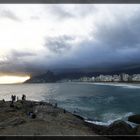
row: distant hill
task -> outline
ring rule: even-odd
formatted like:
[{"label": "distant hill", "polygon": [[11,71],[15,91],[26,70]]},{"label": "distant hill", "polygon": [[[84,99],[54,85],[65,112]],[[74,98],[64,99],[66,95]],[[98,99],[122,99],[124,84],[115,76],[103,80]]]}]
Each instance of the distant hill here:
[{"label": "distant hill", "polygon": [[27,83],[47,83],[56,82],[56,76],[52,73],[54,72],[48,71],[46,73],[39,75],[31,77],[32,78],[24,82]]}]

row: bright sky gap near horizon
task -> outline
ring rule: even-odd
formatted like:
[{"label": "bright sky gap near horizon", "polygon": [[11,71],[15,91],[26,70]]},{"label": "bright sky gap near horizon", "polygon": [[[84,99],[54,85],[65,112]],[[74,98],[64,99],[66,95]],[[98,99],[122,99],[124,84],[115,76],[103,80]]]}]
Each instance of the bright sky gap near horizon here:
[{"label": "bright sky gap near horizon", "polygon": [[4,83],[13,83],[9,79],[8,76],[13,76],[13,82],[14,84],[19,77],[19,81],[24,81],[23,78],[28,78],[33,73],[37,73],[44,72],[49,69],[52,70],[66,68],[66,69],[73,68],[85,68],[90,67],[97,71],[101,69],[103,70],[132,67],[140,67],[140,54],[139,56],[140,48],[140,4],[51,4],[0,4],[0,81],[4,80],[2,76],[7,76],[7,81],[5,79]]}]

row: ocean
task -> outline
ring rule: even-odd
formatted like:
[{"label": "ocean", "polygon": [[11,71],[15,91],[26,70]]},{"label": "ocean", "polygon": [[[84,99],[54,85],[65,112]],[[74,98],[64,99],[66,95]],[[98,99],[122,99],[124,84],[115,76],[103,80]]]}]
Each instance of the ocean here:
[{"label": "ocean", "polygon": [[63,83],[53,83],[31,84],[24,84],[0,85],[0,99],[11,100],[11,95],[13,94],[21,98],[22,94],[26,94],[27,100],[46,101],[53,100],[57,101],[58,106],[63,108],[71,112],[79,115],[85,118],[86,121],[93,123],[104,125],[108,125],[114,121],[117,120],[121,119],[127,121],[128,116],[132,115],[133,114],[140,114],[140,84],[136,84],[106,83],[96,83],[76,82],[67,82]]}]

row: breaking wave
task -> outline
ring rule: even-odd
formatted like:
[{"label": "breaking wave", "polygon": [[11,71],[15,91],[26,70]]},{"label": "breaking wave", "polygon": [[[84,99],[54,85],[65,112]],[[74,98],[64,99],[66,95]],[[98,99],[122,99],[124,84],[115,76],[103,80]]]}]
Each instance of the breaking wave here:
[{"label": "breaking wave", "polygon": [[135,113],[129,112],[123,115],[117,115],[117,118],[115,119],[110,119],[110,116],[113,116],[111,115],[116,116],[116,114],[108,113],[108,121],[99,121],[93,120],[85,119],[85,123],[86,122],[98,125],[108,126],[113,123],[113,122],[118,120],[122,120],[129,124],[133,127],[137,126],[137,124],[129,122],[128,120],[127,122],[128,117],[134,114]]},{"label": "breaking wave", "polygon": [[102,85],[113,86],[117,86],[125,88],[132,88],[137,89],[135,88],[140,88],[140,84],[134,84],[136,85],[132,84],[125,84],[121,83],[123,84],[117,83],[92,83],[95,85]]}]

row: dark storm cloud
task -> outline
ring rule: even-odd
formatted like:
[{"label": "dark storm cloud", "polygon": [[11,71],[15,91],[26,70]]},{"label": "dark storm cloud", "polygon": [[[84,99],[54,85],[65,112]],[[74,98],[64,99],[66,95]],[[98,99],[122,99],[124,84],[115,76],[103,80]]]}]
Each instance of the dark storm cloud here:
[{"label": "dark storm cloud", "polygon": [[100,43],[100,46],[102,46],[102,51],[104,50],[107,52],[102,54],[107,57],[105,57],[106,61],[112,61],[112,64],[119,64],[123,63],[123,64],[127,63],[134,64],[135,66],[136,61],[139,61],[140,59],[139,53],[138,53],[140,50],[140,42],[139,38],[140,34],[140,23],[139,25],[140,19],[140,13],[136,13],[138,14],[128,19],[117,18],[115,24],[109,24],[109,21],[107,24],[103,24],[98,26],[99,29],[96,35],[96,41],[97,39]]},{"label": "dark storm cloud", "polygon": [[48,48],[51,52],[60,54],[68,50],[72,47],[69,42],[70,41],[74,40],[73,39],[72,37],[68,36],[67,36],[63,35],[65,36],[53,37],[47,38],[46,42],[45,42],[44,46]]},{"label": "dark storm cloud", "polygon": [[22,52],[24,51],[20,52],[22,51],[12,50],[10,54],[10,57],[16,58],[15,57],[17,58],[22,57],[20,58],[25,57],[35,56],[37,54],[30,52],[26,51]]},{"label": "dark storm cloud", "polygon": [[101,43],[106,45],[113,49],[120,49],[129,48],[140,47],[139,45],[140,43],[139,37],[140,35],[140,14],[127,20],[122,20],[118,18],[118,22],[117,20],[116,23],[112,25],[111,23],[110,25],[108,21],[105,21],[105,24],[101,24],[97,25],[98,29],[99,29],[95,37],[96,37],[97,40],[101,42]]},{"label": "dark storm cloud", "polygon": [[[44,52],[36,54],[26,51],[21,51],[12,50],[8,56],[6,61],[4,61],[0,67],[0,71],[4,72],[14,72],[29,73],[33,74],[45,72],[47,69],[80,68],[91,68],[95,71],[116,70],[128,68],[134,68],[140,66],[140,54],[139,56],[140,48],[140,38],[139,40],[140,34],[140,11],[137,11],[136,13],[128,16],[129,18],[123,13],[118,16],[112,12],[110,17],[113,17],[114,22],[107,18],[98,22],[98,17],[94,24],[94,22],[89,20],[88,22],[93,22],[93,27],[91,25],[90,33],[88,32],[89,38],[85,34],[85,38],[80,36],[76,35],[76,31],[72,31],[74,35],[70,35],[66,33],[68,35],[59,35],[50,37],[46,37],[44,41],[43,46],[47,51],[48,49],[50,54],[44,51]],[[50,8],[53,12],[54,16],[58,16],[60,21],[64,19],[68,20],[74,17],[75,21],[79,20],[78,15],[80,17],[84,16],[93,15],[99,10],[93,7],[95,6],[88,6],[82,9],[74,9],[79,12],[73,11],[68,11],[62,7],[56,6]],[[78,38],[80,38],[78,43],[75,40]],[[84,23],[84,18],[80,21]],[[56,26],[60,24],[56,24]]]},{"label": "dark storm cloud", "polygon": [[[26,51],[22,52],[24,51],[19,51],[13,50],[11,51],[10,51],[8,55],[1,61],[0,62],[0,73],[1,73],[5,74],[3,73],[9,74],[7,73],[20,74],[18,75],[23,74],[28,74],[32,73],[38,69],[35,65],[36,65],[35,62],[33,64],[32,61],[30,61],[30,57],[35,57],[36,55],[37,54]],[[31,69],[35,68],[35,70],[31,72],[30,69],[33,70]],[[26,60],[28,60],[29,58],[29,61]]]},{"label": "dark storm cloud", "polygon": [[[61,56],[54,56],[53,59],[49,58],[49,63],[46,63],[46,67],[43,68],[51,68],[55,69],[60,68],[58,69],[65,68],[86,68],[84,67],[92,68],[94,72],[95,71],[114,70],[125,69],[125,67],[131,67],[140,66],[140,54],[139,56],[140,48],[140,42],[139,38],[140,34],[140,13],[137,13],[137,15],[134,15],[128,18],[128,19],[124,17],[124,18],[118,16],[113,23],[108,20],[105,21],[100,23],[97,22],[96,27],[97,30],[95,34],[94,30],[90,35],[95,39],[90,40],[88,39],[83,39],[83,41],[76,46],[77,48],[73,53],[71,53],[69,57],[65,57],[64,54],[68,52],[70,53],[71,51],[70,47],[71,48],[73,44],[70,43],[70,41],[75,39],[74,36],[67,36],[53,37],[46,40],[45,47],[55,54],[61,54]],[[41,62],[40,65],[43,65]]]},{"label": "dark storm cloud", "polygon": [[12,20],[20,21],[20,19],[15,15],[17,14],[15,14],[9,10],[1,10],[0,12],[0,16],[4,18],[8,18]]},{"label": "dark storm cloud", "polygon": [[[68,68],[75,67],[91,67],[94,69],[115,69],[113,70],[119,69],[123,69],[127,66],[128,67],[135,67],[135,65],[140,65],[140,54],[139,56],[140,48],[140,38],[139,40],[140,32],[140,13],[137,13],[137,15],[134,15],[128,18],[128,19],[124,17],[125,18],[116,17],[115,23],[113,23],[108,20],[105,21],[97,24],[96,26],[97,30],[96,33],[91,34],[91,38],[93,35],[94,39],[95,40],[83,40],[79,45],[79,49],[76,50],[71,56],[71,57],[62,58],[58,58],[56,59],[54,64],[55,66]],[[59,39],[56,41],[52,40],[50,44],[52,44],[47,46],[55,52],[57,52],[57,49],[66,48],[67,52],[67,48],[65,44],[65,41],[59,41]],[[56,47],[52,47],[56,45]]]}]

